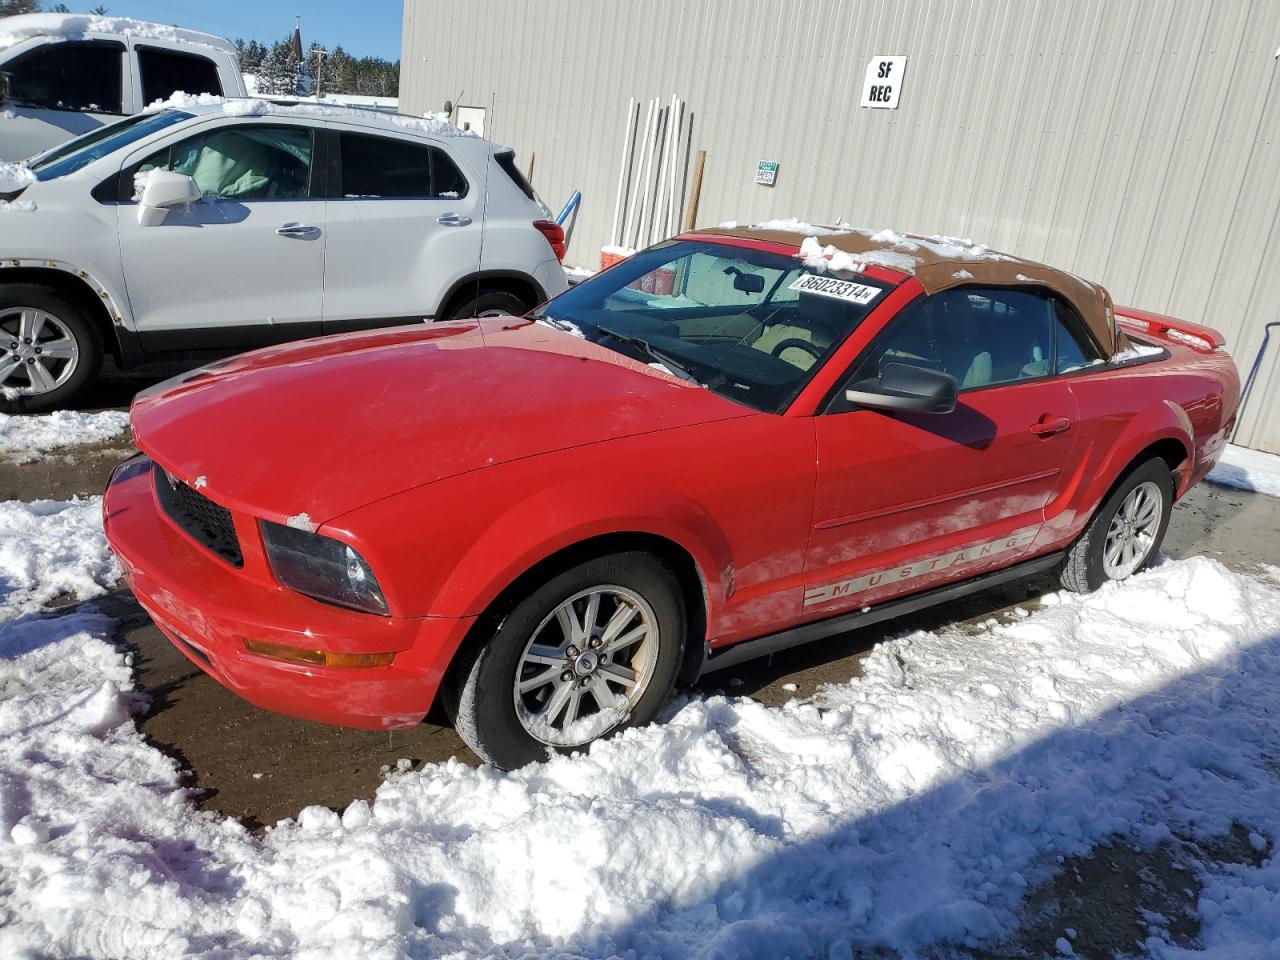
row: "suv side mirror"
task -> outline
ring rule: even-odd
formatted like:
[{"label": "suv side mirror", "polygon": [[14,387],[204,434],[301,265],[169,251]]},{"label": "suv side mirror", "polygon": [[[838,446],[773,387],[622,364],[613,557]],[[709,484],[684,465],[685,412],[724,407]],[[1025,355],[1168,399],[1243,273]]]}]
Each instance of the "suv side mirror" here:
[{"label": "suv side mirror", "polygon": [[850,389],[845,392],[846,399],[861,406],[876,409],[938,414],[950,413],[955,409],[958,393],[958,383],[954,377],[944,372],[900,362],[890,362],[885,365],[877,381],[865,381],[857,386],[863,389]]},{"label": "suv side mirror", "polygon": [[154,226],[163,223],[168,209],[198,201],[202,196],[202,192],[192,177],[170,171],[154,170],[149,173],[140,200],[138,211],[138,223],[143,226]]},{"label": "suv side mirror", "polygon": [[10,95],[11,77],[10,73],[4,71],[0,71],[0,103],[4,103],[10,99]]}]

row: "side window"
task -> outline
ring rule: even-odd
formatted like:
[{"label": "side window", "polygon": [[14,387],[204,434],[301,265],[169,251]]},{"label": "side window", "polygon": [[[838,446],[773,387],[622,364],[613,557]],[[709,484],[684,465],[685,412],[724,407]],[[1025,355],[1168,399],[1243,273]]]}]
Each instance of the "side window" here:
[{"label": "side window", "polygon": [[206,57],[151,47],[137,47],[137,54],[141,77],[143,104],[148,105],[158,100],[165,100],[178,91],[193,95],[205,93],[221,96],[223,92],[216,65]]},{"label": "side window", "polygon": [[845,387],[877,380],[885,363],[898,362],[940,370],[955,377],[962,391],[1046,377],[1051,374],[1054,350],[1054,307],[1048,298],[1019,290],[958,288],[913,302],[890,324],[858,362]]},{"label": "side window", "polygon": [[351,198],[458,198],[466,195],[468,188],[465,178],[444,152],[428,145],[392,138],[345,132],[340,132],[338,137],[341,160],[342,197]]},{"label": "side window", "polygon": [[9,74],[9,99],[17,105],[58,110],[119,114],[123,112],[122,95],[122,61],[124,46],[111,42],[61,43],[44,46],[20,58],[5,68]]},{"label": "side window", "polygon": [[1102,362],[1102,356],[1096,344],[1086,330],[1083,322],[1074,309],[1063,301],[1057,299],[1053,300],[1056,322],[1056,373],[1068,373]]},{"label": "side window", "polygon": [[166,169],[191,176],[205,196],[241,201],[271,199],[304,199],[309,197],[313,150],[312,132],[309,128],[294,126],[225,127],[194,137],[153,154],[138,166],[136,174],[155,169]]}]

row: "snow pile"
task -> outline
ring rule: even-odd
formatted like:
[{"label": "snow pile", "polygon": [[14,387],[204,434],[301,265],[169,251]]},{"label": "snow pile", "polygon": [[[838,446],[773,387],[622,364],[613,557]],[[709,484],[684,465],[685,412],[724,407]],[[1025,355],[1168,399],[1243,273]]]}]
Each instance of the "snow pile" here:
[{"label": "snow pile", "polygon": [[915,257],[889,250],[874,250],[853,254],[838,249],[833,245],[822,245],[816,236],[808,236],[801,242],[800,255],[807,267],[821,271],[859,271],[868,263],[910,274],[918,262]]},{"label": "snow pile", "polygon": [[34,172],[24,163],[6,162],[0,162],[0,193],[11,193],[25,188],[36,179]]},{"label": "snow pile", "polygon": [[1166,352],[1164,348],[1156,345],[1143,343],[1131,340],[1128,347],[1113,354],[1110,363],[1119,364],[1134,360],[1152,357],[1163,356]]},{"label": "snow pile", "polygon": [[297,100],[281,103],[259,98],[226,98],[208,94],[193,95],[179,92],[163,100],[157,100],[147,106],[146,113],[166,109],[190,110],[196,108],[220,106],[226,115],[242,117],[283,116],[309,116],[333,119],[366,119],[408,131],[441,137],[478,137],[474,130],[460,130],[450,122],[446,114],[431,113],[418,117],[326,102]]},{"label": "snow pile", "polygon": [[128,18],[96,15],[45,14],[8,17],[0,25],[0,51],[34,37],[45,37],[74,40],[82,39],[89,33],[126,35],[141,39],[154,39],[199,45],[234,53],[236,48],[225,38],[173,26]]},{"label": "snow pile", "polygon": [[24,200],[8,201],[0,199],[0,213],[28,213],[35,212],[37,208],[36,202],[29,200]]},{"label": "snow pile", "polygon": [[0,414],[0,454],[20,462],[29,462],[40,458],[42,454],[61,448],[108,441],[124,433],[129,427],[129,414],[122,411],[106,411],[95,413],[61,410],[46,415],[18,416]]},{"label": "snow pile", "polygon": [[1228,444],[1219,461],[1207,477],[1209,482],[1237,489],[1280,497],[1280,456]]},{"label": "snow pile", "polygon": [[119,567],[107,547],[101,528],[101,497],[70,501],[0,502],[0,630],[9,628],[6,620],[38,611],[51,601],[70,598],[87,599],[101,595],[119,576]]},{"label": "snow pile", "polygon": [[[1280,718],[1280,590],[1200,558],[1170,564],[1087,598],[1050,596],[1040,612],[984,628],[919,632],[879,645],[864,663],[865,676],[779,708],[722,696],[683,704],[664,724],[631,731],[576,757],[555,759],[511,774],[449,762],[391,775],[372,805],[358,800],[340,814],[315,806],[256,841],[233,823],[190,812],[169,763],[122,721],[128,701],[125,663],[86,616],[0,624],[0,877],[0,954],[162,957],[214,952],[230,956],[608,955],[733,957],[842,956],[883,945],[905,953],[1002,937],[1016,926],[1021,897],[1059,862],[1118,832],[1136,843],[1218,835],[1240,822],[1268,845],[1280,840],[1280,779],[1274,770]],[[1231,943],[1242,956],[1268,956],[1280,910],[1280,859],[1209,876],[1200,906],[1208,944]],[[88,552],[79,565],[86,593],[105,583]],[[16,537],[35,554],[34,538],[65,539],[67,532],[32,530]]]}]

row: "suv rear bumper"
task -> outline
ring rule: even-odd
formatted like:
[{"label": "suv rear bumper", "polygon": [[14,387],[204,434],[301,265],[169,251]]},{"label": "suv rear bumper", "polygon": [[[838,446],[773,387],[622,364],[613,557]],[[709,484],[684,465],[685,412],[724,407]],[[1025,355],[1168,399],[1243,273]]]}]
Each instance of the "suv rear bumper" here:
[{"label": "suv rear bumper", "polygon": [[[258,707],[307,719],[366,729],[406,728],[418,724],[429,710],[450,660],[475,618],[396,618],[365,614],[325,604],[277,585],[266,570],[235,569],[186,535],[164,513],[155,497],[150,460],[134,459],[115,472],[104,496],[103,515],[107,540],[122,564],[127,584],[155,624],[186,657],[215,680]],[[390,666],[339,668],[275,660],[248,652],[246,640],[258,640],[301,649],[348,653],[396,653]]]}]

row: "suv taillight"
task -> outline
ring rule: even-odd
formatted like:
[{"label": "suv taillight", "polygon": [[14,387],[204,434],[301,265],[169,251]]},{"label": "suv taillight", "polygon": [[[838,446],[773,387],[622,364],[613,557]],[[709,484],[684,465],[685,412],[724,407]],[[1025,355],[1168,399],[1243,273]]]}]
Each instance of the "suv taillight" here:
[{"label": "suv taillight", "polygon": [[563,262],[566,252],[566,246],[564,230],[559,224],[548,220],[538,220],[533,222],[533,226],[541,232],[550,245],[557,260]]}]

